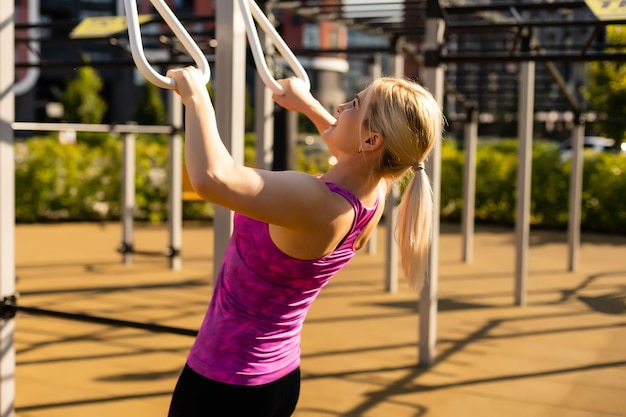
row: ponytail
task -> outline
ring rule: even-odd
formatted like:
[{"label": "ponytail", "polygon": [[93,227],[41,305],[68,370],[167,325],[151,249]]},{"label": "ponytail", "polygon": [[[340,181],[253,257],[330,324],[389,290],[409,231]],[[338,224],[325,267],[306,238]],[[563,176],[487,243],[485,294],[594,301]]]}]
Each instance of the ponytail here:
[{"label": "ponytail", "polygon": [[372,83],[367,96],[363,101],[364,108],[362,124],[371,131],[380,133],[384,139],[384,147],[378,167],[379,176],[392,180],[412,176],[404,192],[398,208],[398,215],[395,230],[395,238],[400,250],[402,268],[411,287],[419,291],[425,283],[433,226],[433,194],[429,179],[423,168],[423,163],[442,135],[444,119],[440,106],[431,94],[421,86],[411,81],[391,78],[380,78]]},{"label": "ponytail", "polygon": [[397,223],[395,227],[395,238],[400,250],[402,268],[411,288],[420,291],[424,284],[427,271],[429,250],[432,239],[433,203],[432,189],[428,177],[423,169],[414,171],[410,168],[409,172],[415,172],[404,192],[398,207]]}]

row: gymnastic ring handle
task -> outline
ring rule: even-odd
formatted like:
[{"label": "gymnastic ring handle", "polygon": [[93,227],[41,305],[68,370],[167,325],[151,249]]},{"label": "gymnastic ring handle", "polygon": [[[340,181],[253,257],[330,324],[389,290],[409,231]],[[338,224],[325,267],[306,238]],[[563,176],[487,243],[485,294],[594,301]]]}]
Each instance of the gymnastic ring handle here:
[{"label": "gymnastic ring handle", "polygon": [[310,81],[306,72],[298,60],[289,48],[254,0],[238,0],[246,29],[247,36],[250,43],[250,48],[260,76],[265,85],[275,93],[280,95],[284,94],[284,89],[273,77],[267,65],[253,19],[253,17],[278,50],[294,73],[299,78],[305,83],[306,87],[310,90]]},{"label": "gymnastic ring handle", "polygon": [[[174,79],[159,74],[148,62],[145,56],[142,42],[136,0],[124,0],[125,7],[128,24],[128,30],[130,46],[133,59],[137,67],[144,77],[157,86],[166,89],[174,89],[176,85]],[[210,66],[204,54],[190,35],[163,0],[150,0],[157,11],[179,40],[187,52],[192,58],[202,73],[205,84],[209,82],[211,74]]]}]

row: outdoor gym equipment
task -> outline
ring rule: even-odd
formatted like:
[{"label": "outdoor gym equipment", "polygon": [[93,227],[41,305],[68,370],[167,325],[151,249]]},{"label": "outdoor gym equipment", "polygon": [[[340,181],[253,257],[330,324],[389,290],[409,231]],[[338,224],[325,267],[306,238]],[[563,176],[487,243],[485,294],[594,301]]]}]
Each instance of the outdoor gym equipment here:
[{"label": "outdoor gym equipment", "polygon": [[275,29],[271,23],[255,2],[254,0],[239,0],[239,4],[245,25],[247,37],[249,41],[252,54],[260,76],[265,85],[277,94],[283,94],[284,90],[272,76],[265,59],[253,18],[277,48],[289,66],[294,72],[305,84],[308,90],[310,87],[310,81],[306,72],[298,60]]},{"label": "outdoor gym equipment", "polygon": [[[305,70],[265,15],[253,0],[238,0],[251,50],[259,75],[266,86],[277,94],[282,94],[284,90],[272,75],[267,65],[254,21],[256,21],[264,32],[276,47],[297,77],[303,81],[308,89],[310,89],[310,80]],[[139,70],[149,81],[162,88],[171,89],[175,88],[174,80],[160,74],[148,63],[143,50],[136,0],[124,0],[128,26],[129,39],[133,59]],[[196,63],[203,74],[205,83],[209,82],[211,73],[210,67],[203,53],[164,0],[150,0],[154,7],[181,42],[183,46]]]},{"label": "outdoor gym equipment", "polygon": [[[142,74],[150,81],[159,87],[167,89],[175,89],[175,81],[169,77],[164,76],[158,73],[148,62],[144,53],[140,30],[136,0],[124,0],[124,4],[128,23],[128,32],[132,55],[136,65]],[[154,7],[174,33],[202,72],[204,82],[208,84],[211,74],[210,67],[206,58],[201,50],[193,39],[165,2],[165,0],[150,0]]]}]

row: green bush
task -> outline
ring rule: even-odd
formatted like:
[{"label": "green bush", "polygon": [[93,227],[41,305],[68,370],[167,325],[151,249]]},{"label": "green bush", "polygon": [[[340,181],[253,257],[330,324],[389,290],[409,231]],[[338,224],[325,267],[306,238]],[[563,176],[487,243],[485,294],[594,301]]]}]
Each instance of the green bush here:
[{"label": "green bush", "polygon": [[119,147],[116,141],[109,139],[103,141],[99,147],[92,147],[84,144],[62,145],[54,138],[39,138],[16,144],[16,218],[18,222],[33,222],[51,220],[94,220],[117,217],[119,213],[119,202],[120,188],[119,177],[120,155]]},{"label": "green bush", "polygon": [[612,154],[599,154],[586,159],[584,165],[582,215],[582,221],[586,228],[593,230],[622,233],[626,233],[626,157]]},{"label": "green bush", "polygon": [[[98,146],[79,142],[74,145],[63,145],[53,138],[32,138],[25,142],[16,143],[16,222],[22,222],[115,220],[120,218],[121,190],[121,144],[118,138],[113,136],[101,141]],[[167,219],[168,176],[167,169],[167,145],[148,135],[139,135],[136,144],[136,173],[135,178],[136,194],[135,219],[157,222]],[[184,217],[197,219],[211,217],[213,212],[208,203],[196,202],[183,205]]]},{"label": "green bush", "polygon": [[[97,146],[79,142],[75,145],[64,145],[52,138],[35,138],[16,144],[16,218],[17,222],[117,220],[120,216],[121,170],[121,143],[117,137],[107,137]],[[626,157],[612,154],[587,154],[584,164],[582,206],[582,228],[589,231],[626,233]],[[481,142],[477,148],[476,201],[476,221],[504,224],[513,224],[515,220],[517,161],[517,143],[511,141]],[[533,151],[531,201],[531,220],[533,225],[552,228],[566,228],[568,219],[570,162],[561,162],[558,149],[554,144],[535,140]],[[136,147],[136,219],[155,222],[165,221],[168,215],[167,144],[149,135],[139,135]],[[458,221],[461,217],[463,202],[462,195],[464,155],[454,140],[446,140],[442,147],[441,216],[443,220]],[[186,202],[183,206],[184,219],[211,219],[213,214],[213,205],[203,202]],[[305,157],[301,148],[298,155],[298,168],[311,173],[324,172],[328,167],[324,161]],[[246,135],[245,164],[252,165],[254,160],[254,140],[252,135]]]},{"label": "green bush", "polygon": [[464,167],[463,153],[458,151],[454,141],[444,141],[442,148],[442,163],[441,212],[442,217],[448,220],[456,221],[460,220],[462,211],[463,201],[462,193],[463,187],[463,165]]},{"label": "green bush", "polygon": [[[582,204],[582,228],[589,231],[617,233],[626,233],[626,157],[614,154],[605,153],[601,154],[586,154],[584,162]],[[516,208],[517,152],[517,141],[513,140],[480,142],[477,151],[475,216],[477,221],[514,225]],[[557,144],[536,139],[533,144],[531,196],[531,223],[535,226],[560,229],[566,228],[569,216],[569,187],[571,168],[571,161],[561,162]],[[454,146],[454,141],[448,141],[448,145],[443,147],[442,155],[441,216],[444,220],[457,221],[462,217],[462,173],[464,162],[463,151]]]}]

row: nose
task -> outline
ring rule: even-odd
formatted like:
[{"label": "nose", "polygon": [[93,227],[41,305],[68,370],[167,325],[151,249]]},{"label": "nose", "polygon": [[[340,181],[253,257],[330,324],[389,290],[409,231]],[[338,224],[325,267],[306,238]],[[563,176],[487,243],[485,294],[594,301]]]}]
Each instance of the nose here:
[{"label": "nose", "polygon": [[337,106],[337,113],[340,114],[344,111],[346,103],[344,103]]}]

